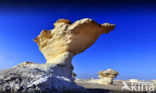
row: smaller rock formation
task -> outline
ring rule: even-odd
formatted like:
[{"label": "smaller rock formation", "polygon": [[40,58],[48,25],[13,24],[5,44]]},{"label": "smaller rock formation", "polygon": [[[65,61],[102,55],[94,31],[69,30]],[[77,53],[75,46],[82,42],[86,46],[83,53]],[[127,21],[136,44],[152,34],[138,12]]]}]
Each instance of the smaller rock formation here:
[{"label": "smaller rock formation", "polygon": [[99,84],[103,84],[108,85],[113,83],[113,80],[116,76],[117,78],[118,72],[117,71],[110,69],[105,70],[107,71],[101,71],[97,74],[100,76],[98,76],[100,79],[98,81]]}]

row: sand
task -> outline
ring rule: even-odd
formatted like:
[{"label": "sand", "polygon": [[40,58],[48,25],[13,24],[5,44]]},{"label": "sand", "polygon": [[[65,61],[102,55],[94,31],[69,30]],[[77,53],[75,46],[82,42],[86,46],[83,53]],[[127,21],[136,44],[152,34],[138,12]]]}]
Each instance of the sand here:
[{"label": "sand", "polygon": [[[138,84],[137,86],[136,84],[136,90],[138,91],[132,90],[131,86],[132,86],[131,82],[127,83],[129,82],[125,80],[115,80],[112,85],[105,85],[94,83],[90,83],[87,81],[91,81],[87,79],[79,79],[74,81],[78,84],[76,85],[83,86],[86,90],[87,88],[90,92],[91,93],[156,93],[155,87],[156,89],[156,84],[152,83],[150,83],[154,85],[154,91],[149,91],[149,88],[152,86],[148,87],[147,86],[147,90],[146,92],[146,88],[144,85],[143,90],[142,92],[141,88],[140,86],[140,90],[139,91],[138,87],[139,84],[141,85],[141,83],[136,83],[137,84]],[[125,81],[130,89],[131,89],[130,91],[125,89],[123,90],[120,89],[125,85],[123,85],[123,81]],[[149,80],[148,82],[150,82]],[[145,82],[144,83],[145,85]]]}]

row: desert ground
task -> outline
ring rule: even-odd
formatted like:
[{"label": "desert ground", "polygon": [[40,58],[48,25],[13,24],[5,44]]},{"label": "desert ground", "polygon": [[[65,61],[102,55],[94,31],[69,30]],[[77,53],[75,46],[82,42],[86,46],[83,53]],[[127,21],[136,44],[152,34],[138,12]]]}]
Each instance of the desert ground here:
[{"label": "desert ground", "polygon": [[[146,88],[144,85],[143,90],[144,91],[140,90],[139,92],[138,87],[139,86],[136,86],[136,90],[138,91],[130,90],[131,91],[127,90],[122,90],[120,89],[124,86],[122,81],[128,82],[127,81],[129,80],[115,80],[114,79],[113,84],[109,85],[98,84],[96,83],[92,83],[88,82],[92,79],[77,79],[74,81],[78,84],[76,85],[83,86],[86,90],[87,88],[90,92],[91,93],[156,93],[156,89],[153,90],[155,91],[149,91],[148,87],[149,88],[147,85],[147,90],[146,92]],[[130,82],[127,84],[130,89],[131,89],[131,84]],[[156,86],[156,84],[152,83],[150,83],[154,85],[154,89]],[[146,82],[152,82],[150,81],[143,81]]]}]

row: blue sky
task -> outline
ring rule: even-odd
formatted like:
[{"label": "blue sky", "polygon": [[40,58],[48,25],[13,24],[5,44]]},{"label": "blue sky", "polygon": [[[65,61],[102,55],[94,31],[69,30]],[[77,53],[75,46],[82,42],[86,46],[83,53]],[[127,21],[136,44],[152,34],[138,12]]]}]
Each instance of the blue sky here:
[{"label": "blue sky", "polygon": [[21,3],[23,4],[7,5],[0,6],[0,70],[14,66],[23,62],[28,61],[38,63],[45,63],[46,61],[42,54],[40,52],[37,45],[33,40],[36,36],[38,36],[41,30],[45,29],[49,30],[54,28],[53,24],[57,19],[64,18],[71,20],[73,22],[80,19],[85,18],[89,18],[93,19],[99,23],[109,22],[110,23],[116,24],[116,29],[108,34],[101,35],[94,45],[81,54],[76,55],[73,59],[74,70],[77,74],[77,78],[86,78],[97,77],[97,72],[103,70],[109,69],[110,68],[116,70],[120,74],[117,79],[125,79],[136,78],[144,80],[156,79],[156,43],[156,8],[153,3],[136,3],[132,0],[133,2],[128,4],[121,1],[121,4],[117,3],[117,4],[109,2],[103,3],[105,2],[96,3],[92,2],[86,3],[88,2],[82,3],[78,0],[75,0],[70,3],[66,4],[67,3],[49,2],[52,4],[35,4],[35,5],[23,2]]}]

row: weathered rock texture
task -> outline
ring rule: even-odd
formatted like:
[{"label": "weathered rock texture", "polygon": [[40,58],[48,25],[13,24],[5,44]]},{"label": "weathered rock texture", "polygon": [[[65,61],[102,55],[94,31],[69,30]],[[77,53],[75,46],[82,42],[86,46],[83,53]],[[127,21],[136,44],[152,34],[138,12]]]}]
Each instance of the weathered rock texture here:
[{"label": "weathered rock texture", "polygon": [[61,60],[63,60],[65,64],[63,65],[59,64],[53,65],[55,64],[37,64],[30,62],[25,62],[16,66],[12,68],[7,69],[2,71],[0,71],[0,93],[64,93],[80,92],[85,92],[83,88],[79,86],[76,85],[72,76],[72,72],[73,68],[71,66],[69,62],[71,62],[73,55],[74,54],[68,53],[64,59]]},{"label": "weathered rock texture", "polygon": [[7,93],[7,92],[16,93],[21,92],[25,93],[32,92],[45,93],[68,92],[80,90],[83,88],[78,86],[74,83],[73,71],[73,67],[71,63],[73,56],[77,54],[82,52],[92,45],[98,38],[101,34],[107,33],[112,30],[113,30],[115,26],[116,25],[107,23],[101,24],[96,23],[96,22],[91,19],[86,18],[75,22],[72,24],[69,20],[63,19],[58,20],[56,23],[54,23],[55,28],[51,30],[43,30],[38,37],[34,40],[38,45],[41,52],[42,52],[46,59],[48,64],[37,64],[29,62],[26,62],[16,66],[12,68],[1,71],[0,72],[0,93],[2,92]]},{"label": "weathered rock texture", "polygon": [[84,19],[77,21],[72,24],[71,23],[69,20],[63,19],[58,20],[56,23],[54,23],[55,28],[51,30],[43,30],[40,34],[34,41],[37,42],[38,45],[40,50],[43,54],[47,60],[47,63],[52,63],[54,59],[60,59],[59,55],[66,52],[71,52],[75,55],[82,52],[92,45],[98,38],[101,34],[108,33],[112,30],[113,30],[115,26],[116,25],[107,23],[101,24],[96,23],[94,20],[86,18],[87,19]]},{"label": "weathered rock texture", "polygon": [[113,80],[116,76],[117,78],[118,72],[115,72],[117,71],[110,69],[105,70],[107,71],[101,71],[97,74],[100,76],[98,76],[100,79],[98,81],[99,84],[105,84],[106,85],[114,83],[113,82]]}]

